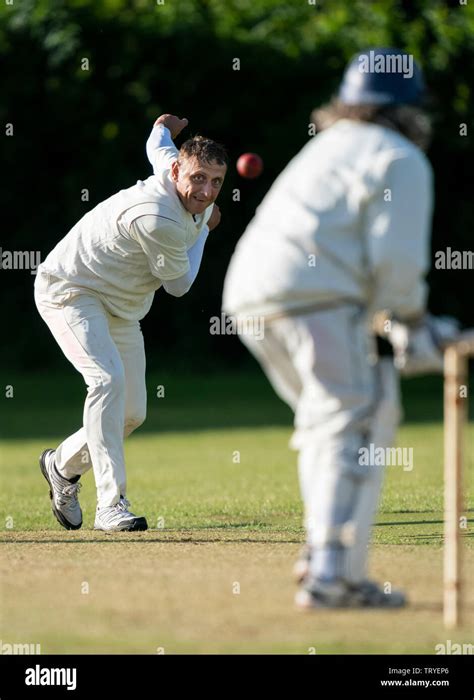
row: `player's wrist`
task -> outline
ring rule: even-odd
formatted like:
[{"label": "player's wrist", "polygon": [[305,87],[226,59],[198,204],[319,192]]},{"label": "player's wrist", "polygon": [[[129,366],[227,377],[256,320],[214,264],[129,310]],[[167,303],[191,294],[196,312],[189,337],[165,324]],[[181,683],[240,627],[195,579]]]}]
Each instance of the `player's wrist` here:
[{"label": "player's wrist", "polygon": [[154,124],[153,129],[159,129],[161,130],[166,129],[169,133],[171,137],[171,132],[169,128],[162,122],[158,122]]}]

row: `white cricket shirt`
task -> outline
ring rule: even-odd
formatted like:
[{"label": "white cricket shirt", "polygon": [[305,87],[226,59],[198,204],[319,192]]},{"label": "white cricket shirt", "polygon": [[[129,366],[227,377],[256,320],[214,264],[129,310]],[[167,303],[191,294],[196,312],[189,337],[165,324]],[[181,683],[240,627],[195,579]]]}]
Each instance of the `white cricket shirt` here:
[{"label": "white cricket shirt", "polygon": [[121,191],[102,202],[84,216],[54,248],[39,267],[35,285],[39,293],[47,297],[48,303],[61,304],[80,292],[96,294],[110,313],[127,320],[141,320],[150,309],[155,291],[166,281],[182,277],[189,269],[188,250],[195,242],[212,213],[213,204],[203,214],[194,217],[183,206],[176,192],[176,187],[170,176],[170,165],[178,153],[165,128],[154,128],[156,161],[161,163],[161,169],[155,168],[155,174],[129,188]]}]

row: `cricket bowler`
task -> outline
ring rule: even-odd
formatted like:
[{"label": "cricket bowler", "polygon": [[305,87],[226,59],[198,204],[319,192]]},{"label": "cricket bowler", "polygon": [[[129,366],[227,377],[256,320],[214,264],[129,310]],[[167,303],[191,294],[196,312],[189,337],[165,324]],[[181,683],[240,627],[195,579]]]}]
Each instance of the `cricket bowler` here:
[{"label": "cricket bowler", "polygon": [[54,449],[45,449],[40,458],[41,470],[49,485],[52,510],[59,523],[67,529],[79,529],[83,522],[78,496],[81,476],[92,468],[97,490],[97,507],[94,529],[106,531],[134,531],[147,529],[146,518],[130,513],[127,497],[123,440],[146,419],[145,350],[140,323],[151,307],[155,292],[162,287],[169,294],[179,298],[188,292],[197,276],[207,236],[220,222],[220,212],[215,202],[225,179],[228,159],[224,148],[210,139],[198,135],[185,141],[178,152],[173,140],[187,124],[187,120],[166,113],[158,118],[146,145],[147,155],[153,167],[153,175],[103,201],[84,216],[56,246],[39,267],[35,285],[35,301],[39,312],[66,357],[83,377],[87,387],[82,427]]},{"label": "cricket bowler", "polygon": [[424,279],[429,265],[433,194],[432,169],[424,153],[430,134],[429,120],[421,105],[425,90],[421,69],[411,56],[397,49],[379,48],[360,53],[348,64],[337,97],[312,115],[318,131],[276,179],[238,243],[225,278],[223,310],[235,318],[264,318],[264,335],[260,340],[250,333],[239,336],[260,363],[278,395],[293,409],[296,422],[290,445],[299,452],[298,467],[308,545],[297,566],[301,587],[294,600],[299,608],[379,607],[396,608],[405,605],[405,594],[394,589],[388,590],[367,578],[368,543],[383,481],[383,467],[361,461],[361,449],[372,446],[391,447],[400,417],[398,374],[390,357],[378,357],[371,327],[375,311],[386,309],[411,338],[396,353],[400,365],[408,369],[413,356],[418,372],[442,368],[442,356],[435,338],[435,327],[426,311],[427,289]]}]

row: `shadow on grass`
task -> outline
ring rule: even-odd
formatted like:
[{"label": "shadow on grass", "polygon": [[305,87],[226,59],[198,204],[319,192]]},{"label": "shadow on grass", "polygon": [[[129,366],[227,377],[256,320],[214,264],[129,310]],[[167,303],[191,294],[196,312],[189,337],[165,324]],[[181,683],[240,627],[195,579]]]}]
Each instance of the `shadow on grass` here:
[{"label": "shadow on grass", "polygon": [[387,522],[374,523],[374,527],[392,526],[413,525],[441,524],[443,523],[443,520],[433,520],[411,521],[407,521],[401,520],[403,521]]}]

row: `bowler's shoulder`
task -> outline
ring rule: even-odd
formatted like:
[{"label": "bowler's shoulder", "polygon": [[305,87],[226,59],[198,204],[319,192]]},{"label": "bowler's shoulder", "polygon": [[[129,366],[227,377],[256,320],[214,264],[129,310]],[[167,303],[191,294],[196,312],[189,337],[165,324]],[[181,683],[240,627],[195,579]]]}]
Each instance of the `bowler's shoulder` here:
[{"label": "bowler's shoulder", "polygon": [[122,214],[123,219],[130,225],[135,220],[140,217],[146,217],[150,223],[156,218],[156,227],[168,222],[179,228],[185,229],[181,208],[176,202],[171,193],[163,192],[156,181],[155,175],[144,181],[138,181],[136,185],[126,190],[126,196],[123,197],[122,202],[123,209]]}]

